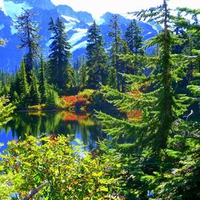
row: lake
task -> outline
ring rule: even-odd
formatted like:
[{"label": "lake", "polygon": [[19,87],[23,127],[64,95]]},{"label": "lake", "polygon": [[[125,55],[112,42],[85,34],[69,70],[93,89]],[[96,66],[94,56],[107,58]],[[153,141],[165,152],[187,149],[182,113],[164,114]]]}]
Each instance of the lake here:
[{"label": "lake", "polygon": [[97,143],[98,139],[102,139],[107,138],[106,134],[102,131],[100,123],[92,116],[88,114],[76,114],[65,111],[58,111],[60,112],[52,111],[47,112],[15,112],[12,120],[5,125],[0,129],[0,143],[3,143],[4,145],[0,150],[0,151],[4,150],[7,146],[7,142],[13,140],[13,139],[18,140],[24,140],[26,137],[26,135],[32,135],[37,137],[43,134],[57,134],[70,135],[74,138],[78,139],[83,142],[83,143],[89,151],[96,147],[97,147]]}]

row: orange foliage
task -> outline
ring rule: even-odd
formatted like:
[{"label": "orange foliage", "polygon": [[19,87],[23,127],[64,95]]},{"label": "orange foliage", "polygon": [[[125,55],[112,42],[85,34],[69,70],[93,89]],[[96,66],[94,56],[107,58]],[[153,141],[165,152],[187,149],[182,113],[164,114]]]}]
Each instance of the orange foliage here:
[{"label": "orange foliage", "polygon": [[128,112],[127,115],[129,119],[140,120],[142,116],[142,111],[140,110],[135,110]]},{"label": "orange foliage", "polygon": [[141,93],[143,93],[139,90],[136,90],[132,92],[127,93],[131,96],[133,96],[139,98]]},{"label": "orange foliage", "polygon": [[63,112],[63,116],[62,120],[65,121],[77,121],[82,120],[87,118],[87,116],[85,115],[78,115],[74,113],[68,112],[63,111],[62,114]]},{"label": "orange foliage", "polygon": [[77,96],[78,95],[74,96],[66,96],[64,95],[60,98],[64,100],[64,104],[62,106],[63,108],[67,108],[72,106],[73,107],[77,106],[77,105],[81,106],[85,106],[87,101],[87,99],[83,97]]},{"label": "orange foliage", "polygon": [[60,98],[63,99],[65,103],[63,105],[64,108],[71,106],[75,106],[75,104],[77,101],[77,100],[76,96],[66,96],[64,95]]},{"label": "orange foliage", "polygon": [[[127,112],[127,116],[129,119],[140,120],[142,117],[142,111],[137,109]],[[138,98],[142,97],[140,95],[142,92],[140,90],[136,90],[132,92],[129,92],[128,94],[137,98]]]}]

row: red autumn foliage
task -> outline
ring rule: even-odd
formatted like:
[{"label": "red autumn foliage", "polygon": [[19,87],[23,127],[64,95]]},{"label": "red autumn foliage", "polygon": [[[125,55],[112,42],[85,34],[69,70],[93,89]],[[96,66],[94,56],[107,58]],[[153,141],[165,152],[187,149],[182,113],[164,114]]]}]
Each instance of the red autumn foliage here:
[{"label": "red autumn foliage", "polygon": [[77,121],[77,115],[75,114],[70,114],[68,115],[67,115],[61,120],[66,121]]},{"label": "red autumn foliage", "polygon": [[77,101],[77,100],[76,96],[67,96],[63,95],[61,98],[63,99],[65,103],[64,102],[63,107],[75,106],[75,104]]},{"label": "red autumn foliage", "polygon": [[[128,118],[130,119],[139,120],[142,118],[142,111],[137,109],[130,111],[126,113]],[[142,97],[140,95],[142,92],[139,90],[134,90],[136,91],[130,92],[128,94],[137,98],[138,98]]]},{"label": "red autumn foliage", "polygon": [[64,121],[77,121],[82,120],[87,118],[87,116],[85,115],[78,115],[74,113],[68,112],[63,112],[63,116],[65,116],[61,119]]},{"label": "red autumn foliage", "polygon": [[84,97],[82,97],[75,95],[77,96],[68,96],[64,95],[61,97],[64,101],[64,104],[61,106],[64,108],[72,107],[81,106],[85,106],[87,101],[88,100]]},{"label": "red autumn foliage", "polygon": [[142,111],[140,110],[132,110],[134,111],[127,112],[127,114],[128,118],[137,120],[141,119],[142,115]]},{"label": "red autumn foliage", "polygon": [[141,93],[143,93],[139,90],[136,90],[132,92],[127,93],[130,95],[138,98],[139,98]]}]

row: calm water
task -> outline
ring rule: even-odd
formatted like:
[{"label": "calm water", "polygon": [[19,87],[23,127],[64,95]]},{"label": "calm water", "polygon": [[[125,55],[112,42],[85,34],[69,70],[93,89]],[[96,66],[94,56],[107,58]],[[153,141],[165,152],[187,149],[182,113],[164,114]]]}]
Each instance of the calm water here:
[{"label": "calm water", "polygon": [[0,143],[4,143],[4,146],[0,148],[0,152],[7,147],[7,142],[17,138],[22,140],[26,138],[26,135],[32,135],[36,137],[42,134],[59,134],[70,135],[80,140],[86,145],[88,150],[90,150],[96,147],[98,139],[102,139],[106,138],[106,134],[102,132],[100,123],[93,117],[86,115],[78,115],[70,113],[65,111],[58,112],[54,112],[19,112],[14,114],[13,119],[5,125],[0,130]]}]

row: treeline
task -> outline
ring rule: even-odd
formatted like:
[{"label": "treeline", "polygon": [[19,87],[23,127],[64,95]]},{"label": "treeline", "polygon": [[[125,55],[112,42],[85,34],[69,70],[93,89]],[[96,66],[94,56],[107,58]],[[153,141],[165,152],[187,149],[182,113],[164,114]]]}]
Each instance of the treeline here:
[{"label": "treeline", "polygon": [[[121,92],[133,92],[136,88],[141,91],[152,90],[152,85],[148,81],[142,86],[135,81],[134,86],[129,82],[124,74],[129,74],[137,76],[141,81],[144,75],[149,77],[155,70],[156,77],[161,72],[160,67],[160,63],[153,59],[163,54],[160,48],[162,41],[159,40],[159,33],[156,40],[149,40],[144,42],[141,34],[142,30],[138,25],[136,20],[131,20],[126,30],[124,35],[122,35],[117,14],[113,15],[110,20],[108,36],[112,39],[109,49],[105,49],[105,43],[99,27],[94,21],[88,30],[87,35],[86,55],[78,58],[71,64],[71,49],[65,29],[64,23],[60,17],[56,19],[50,18],[48,23],[51,36],[49,39],[49,52],[48,56],[43,55],[42,49],[40,47],[41,36],[39,34],[39,24],[34,19],[36,12],[25,10],[14,23],[21,41],[18,47],[25,52],[18,71],[13,75],[1,72],[1,95],[5,95],[9,94],[11,102],[15,104],[18,108],[25,108],[32,105],[44,104],[47,107],[55,107],[59,102],[59,95],[65,95],[76,94],[86,88],[89,89],[99,90],[106,85]],[[199,37],[198,33],[197,22],[195,19],[196,13],[191,10],[186,10],[186,16],[191,15],[191,21],[186,20],[182,17],[177,17],[173,24],[170,28],[170,32],[176,39],[174,43],[170,45],[168,50],[174,55],[197,56],[199,46],[198,41]],[[186,74],[178,83],[173,85],[177,90],[188,93],[187,87],[195,78],[196,73],[198,69],[197,65],[192,61],[187,67],[183,67],[181,72]],[[152,56],[146,56],[146,48],[154,46],[155,52]]]},{"label": "treeline", "polygon": [[20,65],[19,69],[16,74],[8,76],[10,74],[1,72],[1,94],[9,94],[11,101],[19,108],[25,108],[31,105],[45,104],[48,108],[56,105],[59,96],[65,94],[76,94],[80,91],[86,88],[90,89],[99,90],[103,84],[124,92],[129,90],[126,86],[125,80],[120,73],[141,74],[143,65],[141,61],[134,61],[134,65],[126,63],[119,59],[119,54],[125,54],[129,53],[137,55],[144,55],[141,32],[141,30],[137,24],[136,20],[132,20],[129,25],[123,38],[121,32],[118,16],[114,14],[110,20],[110,31],[108,34],[111,38],[112,42],[109,50],[105,50],[105,43],[99,27],[94,20],[93,24],[90,27],[87,34],[88,39],[86,49],[86,55],[76,59],[74,63],[71,63],[71,47],[68,41],[68,37],[65,30],[64,23],[59,16],[56,20],[50,17],[48,31],[52,32],[49,41],[49,52],[48,56],[43,55],[42,49],[40,47],[41,36],[39,34],[39,24],[34,20],[35,12],[29,10],[25,10],[14,23],[21,41],[18,48],[23,50],[25,52]]}]

